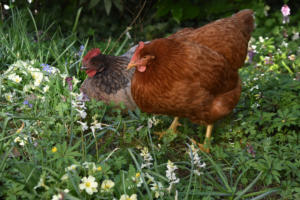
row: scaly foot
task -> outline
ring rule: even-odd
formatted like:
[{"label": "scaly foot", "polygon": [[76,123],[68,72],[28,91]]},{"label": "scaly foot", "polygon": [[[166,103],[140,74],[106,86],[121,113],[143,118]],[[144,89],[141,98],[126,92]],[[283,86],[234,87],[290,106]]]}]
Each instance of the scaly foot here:
[{"label": "scaly foot", "polygon": [[155,132],[153,133],[159,136],[159,140],[165,135],[168,133],[176,133],[177,131],[177,127],[180,126],[181,126],[181,125],[178,120],[180,118],[176,117],[175,117],[172,123],[169,128],[165,131],[159,132]]},{"label": "scaly foot", "polygon": [[204,146],[205,144],[198,143],[193,139],[191,139],[191,140],[193,144],[198,146],[201,151],[208,153],[210,152],[210,149],[209,148],[205,148]]}]

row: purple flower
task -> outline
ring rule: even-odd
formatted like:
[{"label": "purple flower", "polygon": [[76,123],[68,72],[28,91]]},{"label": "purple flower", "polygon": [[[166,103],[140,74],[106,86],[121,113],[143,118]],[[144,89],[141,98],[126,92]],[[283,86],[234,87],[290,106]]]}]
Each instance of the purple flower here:
[{"label": "purple flower", "polygon": [[247,152],[253,156],[254,158],[256,154],[256,153],[252,145],[248,143],[246,144],[247,148]]},{"label": "purple flower", "polygon": [[84,49],[84,45],[81,45],[80,47],[80,51],[83,51]]},{"label": "purple flower", "polygon": [[52,72],[52,71],[51,67],[47,64],[41,64],[42,68],[43,66],[43,71],[48,72],[50,75]]},{"label": "purple flower", "polygon": [[253,51],[252,49],[248,51],[248,58],[249,56],[248,62],[251,63],[253,62],[253,58],[255,55],[254,49]]},{"label": "purple flower", "polygon": [[281,10],[283,17],[283,24],[289,23],[290,9],[288,6],[289,5],[284,4],[281,9]]},{"label": "purple flower", "polygon": [[71,77],[66,77],[65,81],[67,82],[68,86],[70,91],[72,91],[73,87],[72,82],[73,78]]},{"label": "purple flower", "polygon": [[90,101],[90,100],[86,94],[81,91],[80,92],[80,93],[77,98],[77,101],[83,102]]},{"label": "purple flower", "polygon": [[84,49],[84,45],[81,45],[79,50],[78,54],[79,58],[82,54]]},{"label": "purple flower", "polygon": [[23,104],[26,105],[27,105],[31,108],[32,108],[32,104],[30,104],[28,100],[24,100]]},{"label": "purple flower", "polygon": [[272,57],[270,57],[266,56],[264,60],[265,64],[271,64],[269,65],[273,64]]}]

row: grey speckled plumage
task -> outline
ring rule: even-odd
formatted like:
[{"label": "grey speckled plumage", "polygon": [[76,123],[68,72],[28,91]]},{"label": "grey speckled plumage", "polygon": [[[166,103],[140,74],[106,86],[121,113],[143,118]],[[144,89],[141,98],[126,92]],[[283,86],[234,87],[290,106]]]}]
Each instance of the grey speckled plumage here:
[{"label": "grey speckled plumage", "polygon": [[132,110],[136,109],[136,105],[131,95],[131,79],[134,73],[134,69],[128,71],[126,68],[135,50],[136,46],[134,46],[127,52],[121,56],[115,56],[100,54],[92,58],[88,61],[90,65],[93,65],[97,66],[98,71],[96,75],[92,77],[88,77],[81,86],[80,91],[87,95],[88,97],[99,101],[101,100],[107,103],[112,102],[119,104],[123,102],[127,109]]}]

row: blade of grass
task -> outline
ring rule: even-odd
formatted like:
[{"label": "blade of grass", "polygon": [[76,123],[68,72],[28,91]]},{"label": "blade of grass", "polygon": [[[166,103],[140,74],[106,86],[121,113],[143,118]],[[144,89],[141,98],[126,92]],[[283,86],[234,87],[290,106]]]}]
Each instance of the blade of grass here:
[{"label": "blade of grass", "polygon": [[266,192],[251,199],[249,200],[257,200],[262,199],[267,196],[273,193],[280,191],[280,189],[276,188],[278,189],[272,189]]},{"label": "blade of grass", "polygon": [[38,43],[38,45],[40,40],[39,37],[38,29],[36,23],[36,22],[33,15],[32,14],[31,10],[27,7],[27,9],[29,13],[31,18],[34,25],[35,30]]},{"label": "blade of grass", "polygon": [[238,177],[236,180],[236,181],[233,188],[233,193],[235,193],[237,189],[237,186],[240,180],[244,174],[248,171],[249,167],[247,167]]},{"label": "blade of grass", "polygon": [[9,153],[10,154],[14,147],[12,146],[8,151],[7,150],[5,154],[2,158],[1,156],[2,161],[0,165],[0,177],[2,177],[2,173],[4,172],[6,161],[8,157]]},{"label": "blade of grass", "polygon": [[72,33],[74,34],[77,28],[79,19],[82,9],[82,7],[80,7],[77,12],[74,24],[72,29]]},{"label": "blade of grass", "polygon": [[51,65],[54,65],[67,51],[74,45],[76,41],[73,41],[60,55],[56,58],[54,62],[51,63]]},{"label": "blade of grass", "polygon": [[194,171],[193,173],[194,169],[194,164],[193,159],[194,161],[193,154],[192,150],[189,144],[186,145],[189,147],[190,153],[192,155],[191,164],[191,170],[190,170],[191,172],[188,185],[187,189],[185,193],[185,198],[183,199],[188,200],[188,198],[190,190],[193,177]]},{"label": "blade of grass", "polygon": [[260,172],[256,178],[247,186],[244,190],[237,193],[238,194],[236,198],[233,200],[236,200],[240,199],[243,195],[251,189],[259,179],[263,172]]},{"label": "blade of grass", "polygon": [[227,188],[228,192],[232,192],[232,188],[229,185],[228,180],[222,170],[218,164],[214,162],[212,158],[210,156],[203,152],[203,153],[206,157],[211,163],[214,168],[219,176],[222,182],[225,186]]},{"label": "blade of grass", "polygon": [[122,43],[114,55],[117,56],[118,56],[124,47],[127,42],[129,38],[129,37],[126,33],[124,41]]}]

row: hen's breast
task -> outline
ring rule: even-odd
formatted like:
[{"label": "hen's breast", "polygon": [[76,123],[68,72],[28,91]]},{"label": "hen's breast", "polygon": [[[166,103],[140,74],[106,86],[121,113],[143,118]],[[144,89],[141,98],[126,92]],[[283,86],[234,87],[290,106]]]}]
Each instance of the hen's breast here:
[{"label": "hen's breast", "polygon": [[[223,56],[207,47],[186,41],[183,41],[178,45],[172,47],[176,50],[168,50],[164,49],[169,55],[162,53],[156,56],[160,56],[157,62],[153,63],[147,67],[146,71],[142,73],[137,71],[135,73],[132,80],[132,94],[133,98],[140,109],[145,112],[151,113],[171,115],[181,117],[186,117],[198,123],[210,123],[228,114],[227,110],[231,111],[238,101],[240,93],[240,89],[235,89],[239,83],[239,79],[237,71],[232,68],[227,60]],[[155,44],[160,47],[164,44]],[[232,94],[235,97],[230,100]]]}]

